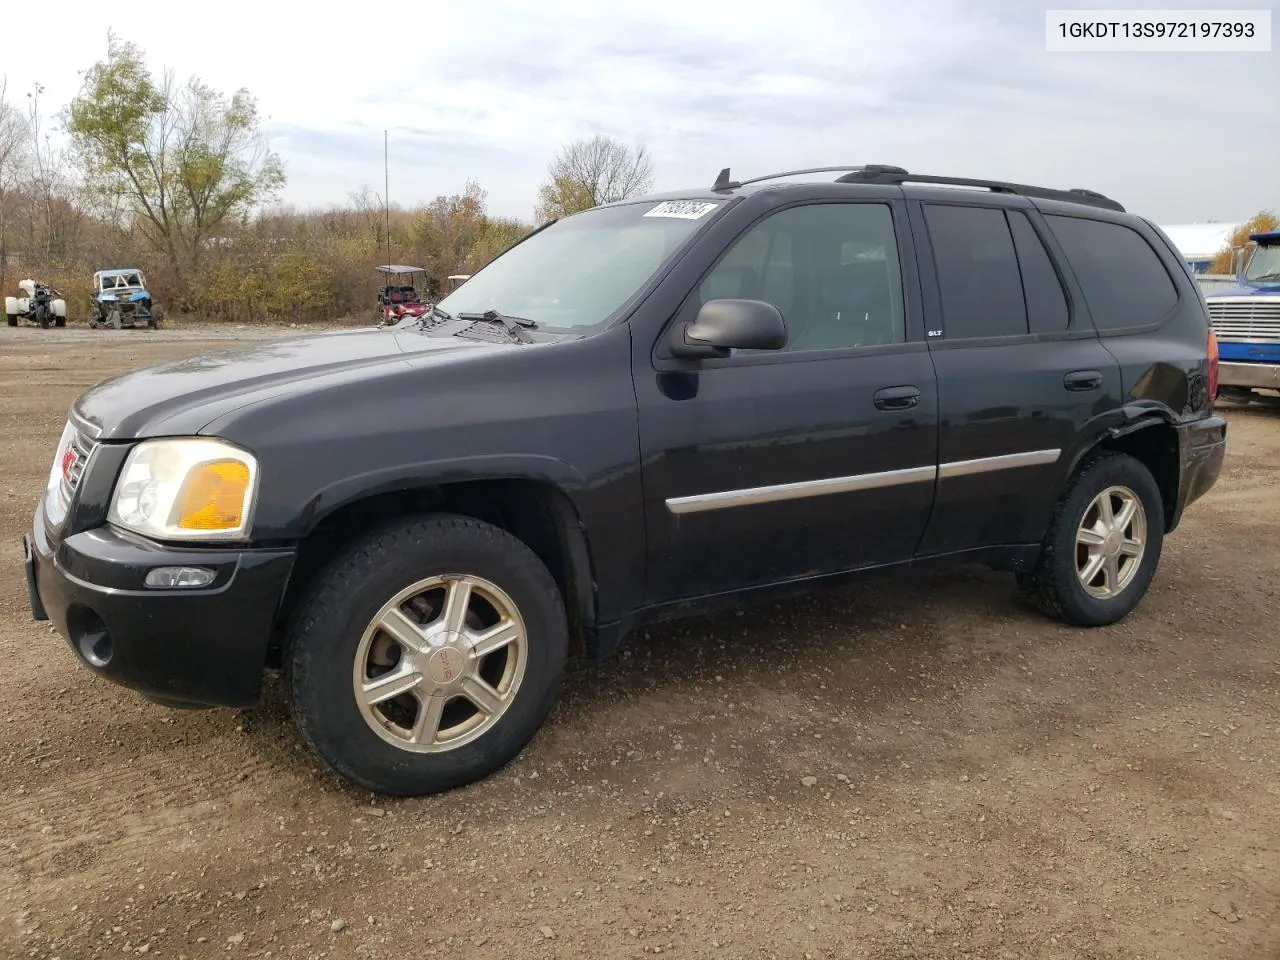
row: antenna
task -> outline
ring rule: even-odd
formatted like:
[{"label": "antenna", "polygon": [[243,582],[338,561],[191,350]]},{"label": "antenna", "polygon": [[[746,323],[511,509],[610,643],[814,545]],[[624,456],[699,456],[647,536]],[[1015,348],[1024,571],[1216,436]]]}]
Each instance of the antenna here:
[{"label": "antenna", "polygon": [[384,129],[384,200],[386,231],[387,265],[391,265],[391,241],[389,195],[389,136],[388,131]]},{"label": "antenna", "polygon": [[733,189],[739,185],[730,179],[730,168],[727,167],[722,169],[712,187],[712,191],[719,192]]}]

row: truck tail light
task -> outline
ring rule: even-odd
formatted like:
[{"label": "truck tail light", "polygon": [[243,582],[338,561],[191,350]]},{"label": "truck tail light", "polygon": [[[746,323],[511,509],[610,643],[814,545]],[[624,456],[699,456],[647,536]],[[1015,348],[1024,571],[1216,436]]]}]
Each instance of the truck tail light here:
[{"label": "truck tail light", "polygon": [[1217,398],[1219,378],[1219,350],[1215,332],[1211,329],[1207,333],[1207,347],[1208,367],[1207,376],[1209,397],[1212,401]]}]

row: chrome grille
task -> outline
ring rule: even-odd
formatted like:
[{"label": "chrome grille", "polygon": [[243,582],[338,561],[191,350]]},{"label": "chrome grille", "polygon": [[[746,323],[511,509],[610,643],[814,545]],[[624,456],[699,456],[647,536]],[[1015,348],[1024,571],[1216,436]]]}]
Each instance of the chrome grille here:
[{"label": "chrome grille", "polygon": [[1247,342],[1280,343],[1280,296],[1260,298],[1228,298],[1207,300],[1208,310],[1214,332],[1220,340]]},{"label": "chrome grille", "polygon": [[64,507],[69,504],[83,474],[86,465],[95,445],[91,440],[76,431],[72,435],[68,449],[59,453],[60,458],[65,457],[67,452],[74,452],[76,458],[62,470],[59,490],[61,501]]}]

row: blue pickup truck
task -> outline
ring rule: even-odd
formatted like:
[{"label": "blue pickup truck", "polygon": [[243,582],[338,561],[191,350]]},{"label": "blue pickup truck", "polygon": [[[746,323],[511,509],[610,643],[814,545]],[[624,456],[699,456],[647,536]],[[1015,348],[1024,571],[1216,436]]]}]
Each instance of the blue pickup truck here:
[{"label": "blue pickup truck", "polygon": [[1237,399],[1250,399],[1258,389],[1280,390],[1280,230],[1249,235],[1256,245],[1233,285],[1206,293],[1205,298],[1218,345],[1220,360],[1219,374],[1220,396]]}]

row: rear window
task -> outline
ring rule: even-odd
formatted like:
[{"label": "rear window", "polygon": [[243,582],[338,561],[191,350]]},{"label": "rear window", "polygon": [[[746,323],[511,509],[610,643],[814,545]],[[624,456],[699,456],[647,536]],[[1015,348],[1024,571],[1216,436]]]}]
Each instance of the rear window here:
[{"label": "rear window", "polygon": [[1177,290],[1166,268],[1146,239],[1130,227],[1115,223],[1049,214],[1045,219],[1061,245],[1078,281],[1096,326],[1100,330],[1118,330],[1160,322],[1178,302]]}]

